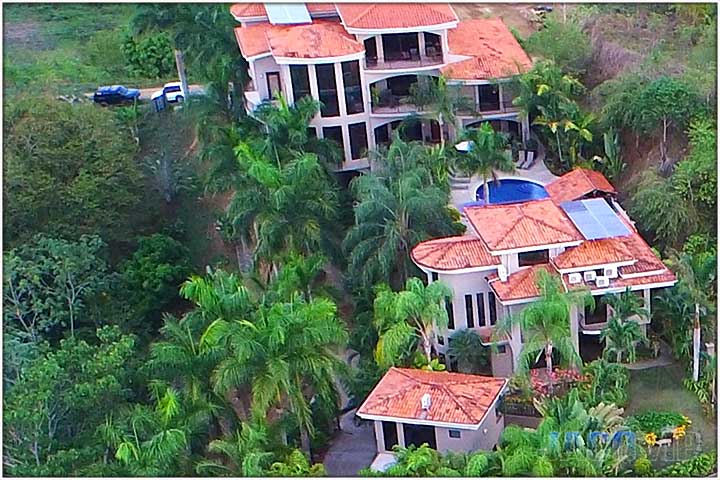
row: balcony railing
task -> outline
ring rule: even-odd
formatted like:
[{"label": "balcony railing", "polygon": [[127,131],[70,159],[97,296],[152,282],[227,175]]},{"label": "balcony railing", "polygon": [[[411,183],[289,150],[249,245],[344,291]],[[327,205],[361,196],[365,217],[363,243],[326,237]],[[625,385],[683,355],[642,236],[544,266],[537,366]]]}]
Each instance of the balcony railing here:
[{"label": "balcony railing", "polygon": [[440,65],[444,63],[444,58],[441,53],[428,56],[421,56],[415,52],[404,52],[398,57],[390,58],[386,58],[382,61],[372,57],[366,58],[366,69],[372,70],[399,69],[418,68],[422,67]]},{"label": "balcony railing", "polygon": [[395,95],[389,90],[384,90],[379,93],[377,97],[373,99],[371,106],[372,113],[410,113],[418,111],[418,107],[411,103],[410,97],[407,95]]}]

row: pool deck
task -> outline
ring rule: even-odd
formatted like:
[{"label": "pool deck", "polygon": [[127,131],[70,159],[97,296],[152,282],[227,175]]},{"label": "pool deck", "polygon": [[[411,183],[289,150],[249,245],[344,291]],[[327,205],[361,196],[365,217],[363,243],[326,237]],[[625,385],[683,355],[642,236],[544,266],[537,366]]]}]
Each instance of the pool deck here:
[{"label": "pool deck", "polygon": [[[533,166],[528,169],[518,169],[512,173],[508,173],[495,171],[499,179],[508,178],[530,180],[535,182],[544,186],[559,177],[552,174],[547,168],[544,163],[545,151],[544,147],[540,144],[538,156]],[[460,190],[452,190],[450,195],[451,199],[451,204],[456,208],[461,210],[461,205],[476,200],[475,193],[482,183],[482,178],[478,176],[472,176],[468,188]]]}]

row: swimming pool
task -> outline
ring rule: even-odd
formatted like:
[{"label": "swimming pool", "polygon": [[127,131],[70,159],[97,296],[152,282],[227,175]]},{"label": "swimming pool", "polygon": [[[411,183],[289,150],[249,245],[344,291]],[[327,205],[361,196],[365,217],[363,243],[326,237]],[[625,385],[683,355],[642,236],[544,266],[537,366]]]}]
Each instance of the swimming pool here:
[{"label": "swimming pool", "polygon": [[[547,198],[548,194],[544,187],[538,184],[528,180],[509,178],[511,179],[502,179],[498,182],[489,181],[489,203],[494,204],[515,203]],[[476,191],[476,196],[477,204],[483,204],[484,192],[481,184]]]}]

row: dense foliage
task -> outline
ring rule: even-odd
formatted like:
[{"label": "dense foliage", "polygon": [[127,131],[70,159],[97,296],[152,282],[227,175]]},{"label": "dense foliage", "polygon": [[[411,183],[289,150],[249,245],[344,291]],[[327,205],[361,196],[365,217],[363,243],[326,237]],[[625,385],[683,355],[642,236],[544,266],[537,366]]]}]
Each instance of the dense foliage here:
[{"label": "dense foliage", "polygon": [[37,233],[48,233],[54,236],[74,238],[82,234],[99,234],[106,242],[123,242],[133,227],[142,217],[136,210],[142,198],[141,173],[133,157],[137,145],[126,135],[119,134],[119,126],[113,113],[88,104],[73,105],[43,97],[29,96],[19,99],[14,99],[6,105],[4,121],[4,152],[3,173],[6,180],[3,191],[5,209],[4,214],[4,233],[6,245],[16,245],[29,239]]}]

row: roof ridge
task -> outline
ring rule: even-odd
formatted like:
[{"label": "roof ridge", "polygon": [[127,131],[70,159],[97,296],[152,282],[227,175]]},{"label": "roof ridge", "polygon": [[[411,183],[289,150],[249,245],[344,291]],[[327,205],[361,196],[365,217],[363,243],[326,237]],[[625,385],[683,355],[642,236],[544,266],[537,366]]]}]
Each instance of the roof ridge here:
[{"label": "roof ridge", "polygon": [[458,399],[456,394],[450,390],[448,385],[444,384],[440,384],[440,388],[446,392],[446,393],[458,407],[465,415],[469,419],[475,420],[474,416],[469,412]]}]

